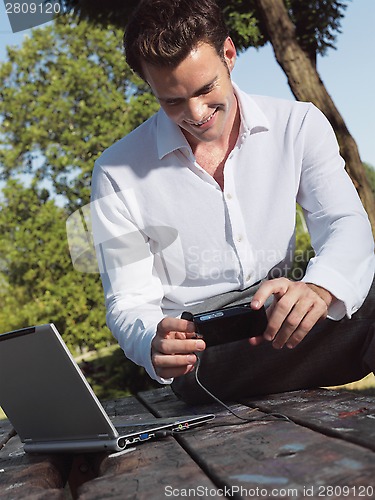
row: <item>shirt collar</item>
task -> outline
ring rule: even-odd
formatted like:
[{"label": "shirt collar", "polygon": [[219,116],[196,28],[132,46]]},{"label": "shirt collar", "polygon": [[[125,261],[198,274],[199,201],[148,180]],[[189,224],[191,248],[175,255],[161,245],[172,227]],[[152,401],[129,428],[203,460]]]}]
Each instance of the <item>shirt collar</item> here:
[{"label": "shirt collar", "polygon": [[[186,148],[191,152],[190,146],[179,126],[170,120],[161,107],[157,114],[157,145],[159,161],[168,154],[178,149]],[[241,129],[252,134],[264,131],[268,131],[270,127],[267,119],[265,115],[252,98],[247,94],[240,90],[238,86],[233,83],[234,90],[238,100],[241,116]]]},{"label": "shirt collar", "polygon": [[178,149],[187,148],[190,152],[191,150],[190,146],[179,126],[174,123],[165,113],[161,107],[157,114],[157,145],[159,160],[160,160],[168,154]]},{"label": "shirt collar", "polygon": [[264,113],[260,108],[252,97],[239,89],[239,88],[236,84],[232,82],[235,93],[237,97],[240,109],[241,117],[241,128],[245,131],[250,132],[250,134],[254,134],[260,132],[268,131],[270,127],[269,121]]}]

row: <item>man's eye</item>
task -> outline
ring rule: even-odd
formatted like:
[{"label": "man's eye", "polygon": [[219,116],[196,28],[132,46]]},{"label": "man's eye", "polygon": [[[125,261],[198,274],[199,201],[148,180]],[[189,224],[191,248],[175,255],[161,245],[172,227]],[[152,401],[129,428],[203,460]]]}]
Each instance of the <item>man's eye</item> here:
[{"label": "man's eye", "polygon": [[181,103],[181,101],[179,100],[167,100],[166,103],[168,106],[175,106]]},{"label": "man's eye", "polygon": [[207,88],[203,90],[202,90],[201,94],[204,95],[209,94],[213,89],[214,88],[210,87],[208,88]]}]

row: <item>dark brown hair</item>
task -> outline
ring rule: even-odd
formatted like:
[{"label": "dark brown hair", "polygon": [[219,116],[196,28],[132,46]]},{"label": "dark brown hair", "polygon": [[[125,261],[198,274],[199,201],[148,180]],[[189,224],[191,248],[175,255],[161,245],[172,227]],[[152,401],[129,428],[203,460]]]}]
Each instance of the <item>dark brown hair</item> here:
[{"label": "dark brown hair", "polygon": [[199,43],[206,42],[213,46],[221,58],[223,58],[223,46],[228,34],[228,30],[225,24],[222,13],[215,0],[141,0],[129,20],[124,37],[124,45],[126,58],[129,65],[137,74],[144,78],[142,67],[143,61],[153,65],[176,67]]}]

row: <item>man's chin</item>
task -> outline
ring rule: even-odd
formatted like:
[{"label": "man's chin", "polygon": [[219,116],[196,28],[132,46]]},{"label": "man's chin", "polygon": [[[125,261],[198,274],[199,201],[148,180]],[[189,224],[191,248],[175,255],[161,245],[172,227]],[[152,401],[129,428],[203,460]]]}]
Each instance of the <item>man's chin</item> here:
[{"label": "man's chin", "polygon": [[187,129],[181,127],[182,131],[190,145],[195,145],[199,142],[205,143],[209,143],[215,141],[220,138],[220,135],[212,129],[201,130]]}]

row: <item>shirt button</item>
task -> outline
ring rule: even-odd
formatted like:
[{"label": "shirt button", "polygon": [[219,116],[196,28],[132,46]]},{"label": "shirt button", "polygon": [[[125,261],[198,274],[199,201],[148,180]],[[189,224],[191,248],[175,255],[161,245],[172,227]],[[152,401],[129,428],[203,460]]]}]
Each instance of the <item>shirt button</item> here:
[{"label": "shirt button", "polygon": [[246,276],[246,280],[247,282],[251,280],[252,276],[252,273],[250,273]]},{"label": "shirt button", "polygon": [[227,199],[230,200],[232,199],[232,197],[231,193],[227,193],[226,196]]},{"label": "shirt button", "polygon": [[243,237],[240,233],[237,237],[237,242],[242,242],[243,238]]}]

